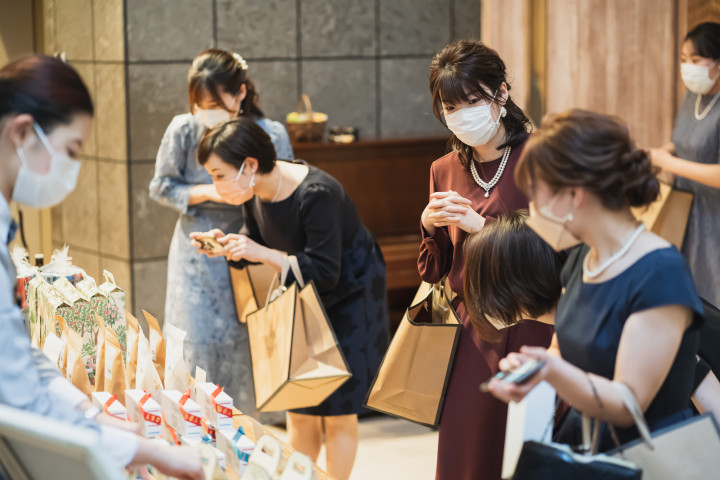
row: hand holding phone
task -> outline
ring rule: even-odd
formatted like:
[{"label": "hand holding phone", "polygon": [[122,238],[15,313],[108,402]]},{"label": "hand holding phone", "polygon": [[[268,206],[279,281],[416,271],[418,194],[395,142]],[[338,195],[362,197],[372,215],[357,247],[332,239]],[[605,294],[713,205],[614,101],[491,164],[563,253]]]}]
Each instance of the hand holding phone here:
[{"label": "hand holding phone", "polygon": [[[546,364],[544,360],[530,359],[518,367],[513,370],[504,370],[497,373],[493,378],[507,382],[519,384],[523,384],[533,376]],[[479,387],[480,391],[484,392],[488,392],[491,379],[482,383]]]},{"label": "hand holding phone", "polygon": [[215,237],[209,236],[202,236],[195,239],[202,244],[202,249],[212,253],[218,254],[222,253],[224,247]]}]

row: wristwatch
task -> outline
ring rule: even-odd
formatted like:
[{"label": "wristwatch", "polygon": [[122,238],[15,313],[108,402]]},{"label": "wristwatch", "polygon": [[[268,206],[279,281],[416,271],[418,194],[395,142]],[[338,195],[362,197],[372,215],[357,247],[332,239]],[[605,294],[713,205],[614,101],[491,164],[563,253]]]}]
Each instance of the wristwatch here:
[{"label": "wristwatch", "polygon": [[96,418],[99,413],[101,413],[101,409],[94,405],[90,407],[84,412],[84,417],[89,420],[92,420]]}]

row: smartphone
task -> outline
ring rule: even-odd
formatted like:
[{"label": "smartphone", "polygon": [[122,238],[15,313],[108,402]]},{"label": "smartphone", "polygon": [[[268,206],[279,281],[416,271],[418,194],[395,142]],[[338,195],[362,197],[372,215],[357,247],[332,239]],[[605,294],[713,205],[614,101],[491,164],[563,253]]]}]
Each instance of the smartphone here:
[{"label": "smartphone", "polygon": [[[545,365],[545,361],[541,360],[532,359],[527,361],[517,368],[513,370],[504,370],[497,373],[493,378],[507,382],[521,384],[527,381]],[[479,388],[483,392],[488,392],[490,380],[482,383]]]},{"label": "smartphone", "polygon": [[212,253],[221,253],[224,247],[218,241],[215,237],[207,236],[197,237],[196,240],[202,244],[202,249],[203,249]]}]

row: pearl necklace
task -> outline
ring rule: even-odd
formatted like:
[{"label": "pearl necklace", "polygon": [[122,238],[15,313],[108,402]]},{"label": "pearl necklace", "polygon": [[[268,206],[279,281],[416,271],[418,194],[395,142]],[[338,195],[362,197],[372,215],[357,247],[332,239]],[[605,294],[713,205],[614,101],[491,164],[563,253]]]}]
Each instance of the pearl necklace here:
[{"label": "pearl necklace", "polygon": [[473,159],[470,160],[470,167],[471,173],[476,183],[485,190],[485,198],[489,198],[490,191],[498,182],[505,168],[511,151],[511,147],[507,146],[504,151],[502,160],[496,173],[492,179],[488,182],[484,182],[480,177],[478,173]]},{"label": "pearl necklace", "polygon": [[699,113],[699,108],[702,95],[698,93],[695,105],[695,109],[694,113],[696,120],[701,120],[705,118],[708,114],[710,110],[714,105],[717,101],[720,96],[720,91],[715,94],[713,98],[706,108],[704,109],[702,113]]},{"label": "pearl necklace", "polygon": [[587,253],[583,262],[583,273],[588,278],[594,278],[598,276],[614,263],[627,253],[637,239],[645,228],[645,224],[641,223],[624,246],[616,253],[609,258],[595,270],[591,271],[589,268],[589,260],[590,252]]}]

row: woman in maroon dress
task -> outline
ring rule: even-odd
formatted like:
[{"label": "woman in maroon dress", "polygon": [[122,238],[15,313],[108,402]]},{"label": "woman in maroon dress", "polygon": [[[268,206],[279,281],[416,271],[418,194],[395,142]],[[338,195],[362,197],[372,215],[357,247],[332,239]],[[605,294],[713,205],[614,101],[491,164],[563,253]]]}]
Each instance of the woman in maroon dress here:
[{"label": "woman in maroon dress", "polygon": [[552,326],[534,322],[523,322],[499,332],[499,340],[494,342],[482,338],[472,327],[463,300],[463,244],[467,235],[479,231],[485,224],[504,214],[528,208],[528,200],[513,181],[514,169],[530,130],[530,121],[510,97],[505,64],[495,51],[477,41],[456,41],[443,48],[432,60],[430,82],[435,115],[453,132],[453,151],[433,163],[430,174],[430,201],[422,215],[423,240],[418,261],[419,272],[425,282],[435,283],[447,275],[450,286],[457,295],[454,304],[463,326],[451,373],[440,421],[436,480],[500,479],[507,413],[507,405],[488,394],[479,392],[478,385],[497,373],[499,360],[524,345],[549,346],[552,335]]}]

